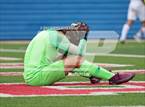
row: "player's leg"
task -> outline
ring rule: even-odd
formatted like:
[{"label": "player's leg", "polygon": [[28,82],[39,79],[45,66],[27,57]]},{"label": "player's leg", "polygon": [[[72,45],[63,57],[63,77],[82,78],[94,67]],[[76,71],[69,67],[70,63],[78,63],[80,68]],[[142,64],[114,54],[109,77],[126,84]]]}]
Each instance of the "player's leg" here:
[{"label": "player's leg", "polygon": [[138,14],[140,21],[142,25],[140,29],[136,34],[134,38],[138,41],[141,41],[141,39],[144,35],[145,37],[145,5],[144,4],[140,4],[140,7],[138,9]]},{"label": "player's leg", "polygon": [[128,21],[127,19],[127,21],[123,26],[120,39],[120,42],[125,42],[126,38],[127,40],[127,35],[129,31],[129,30],[132,25],[134,21],[129,19]]},{"label": "player's leg", "polygon": [[145,36],[145,21],[142,21],[142,25],[139,31],[135,34],[134,38],[137,42],[141,42],[141,38]]},{"label": "player's leg", "polygon": [[115,74],[101,67],[97,66],[92,63],[89,62],[85,60],[80,56],[69,56],[63,59],[64,61],[64,71],[66,75],[70,72],[72,72],[80,74],[80,76],[87,77],[87,78],[94,77],[100,78],[108,80],[114,76]]},{"label": "player's leg", "polygon": [[101,67],[99,67],[85,60],[80,56],[69,56],[63,59],[64,60],[57,61],[50,65],[42,69],[42,77],[41,81],[43,81],[42,84],[43,85],[50,85],[64,78],[65,78],[65,77],[68,73],[73,71],[74,72],[79,74],[84,77],[88,77],[87,78],[94,76],[92,77],[97,77],[102,78],[108,80],[114,76],[115,74],[110,72],[107,70]]},{"label": "player's leg", "polygon": [[41,85],[51,85],[58,81],[63,79],[67,76],[69,72],[72,72],[72,70],[80,66],[80,64],[83,60],[82,57],[78,56],[72,56],[74,57],[69,57],[65,58],[62,60],[57,61],[45,67],[41,70],[41,77],[40,82],[41,80]]},{"label": "player's leg", "polygon": [[128,19],[127,22],[124,24],[122,30],[120,40],[123,44],[127,38],[127,34],[128,34],[130,28],[134,22],[135,19],[136,21],[137,12],[136,11],[135,4],[130,3],[132,4],[129,5],[128,12],[128,17],[127,15]]},{"label": "player's leg", "polygon": [[[70,72],[77,73],[81,76],[89,78],[94,77],[103,79],[108,80],[109,80],[109,83],[112,84],[120,84],[128,81],[134,77],[134,74],[115,74],[101,67],[97,66],[96,65],[91,63],[79,56],[73,56],[75,57],[70,56],[68,58],[67,56],[64,60],[64,71],[66,75]],[[93,83],[97,81],[93,79]]]},{"label": "player's leg", "polygon": [[120,73],[115,74],[101,67],[95,65],[85,60],[80,64],[80,67],[79,68],[75,68],[73,71],[74,72],[76,72],[82,76],[87,77],[93,77],[91,76],[95,77],[100,78],[107,80],[109,80],[109,83],[112,84],[120,84],[126,82],[130,80],[134,77],[134,74],[130,73],[126,74],[118,74]]},{"label": "player's leg", "polygon": [[84,60],[81,64],[79,68],[76,68],[72,71],[79,74],[82,76],[87,77],[88,77],[88,78],[93,76],[96,77],[108,80],[115,75],[114,73],[110,72],[107,70],[101,67],[95,65],[95,64],[88,62],[90,61]]}]

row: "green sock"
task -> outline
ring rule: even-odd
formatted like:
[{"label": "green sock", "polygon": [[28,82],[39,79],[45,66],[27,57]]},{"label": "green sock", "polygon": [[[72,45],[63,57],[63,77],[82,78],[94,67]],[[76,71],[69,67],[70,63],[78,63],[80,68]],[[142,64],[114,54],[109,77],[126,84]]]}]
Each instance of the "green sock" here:
[{"label": "green sock", "polygon": [[87,77],[91,77],[92,76],[97,77],[108,80],[109,79],[113,77],[114,75],[115,74],[101,67],[95,65],[85,60],[81,65],[80,68],[76,68],[72,71],[76,73],[77,73],[82,76]]}]

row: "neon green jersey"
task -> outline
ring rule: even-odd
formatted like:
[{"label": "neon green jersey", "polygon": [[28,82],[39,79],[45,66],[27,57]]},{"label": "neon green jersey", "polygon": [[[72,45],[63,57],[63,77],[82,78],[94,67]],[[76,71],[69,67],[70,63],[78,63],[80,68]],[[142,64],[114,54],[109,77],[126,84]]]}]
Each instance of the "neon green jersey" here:
[{"label": "neon green jersey", "polygon": [[37,34],[30,43],[28,47],[27,48],[25,55],[24,62],[25,68],[25,72],[32,70],[35,71],[40,71],[38,70],[45,66],[51,64],[57,55],[57,48],[59,48],[65,51],[67,51],[69,47],[69,43],[70,43],[66,38],[64,42],[64,38],[63,40],[63,44],[62,41],[62,37],[60,37],[64,35],[62,35],[58,32],[53,30],[49,30],[47,31],[43,31]]},{"label": "neon green jersey", "polygon": [[[58,49],[60,49],[64,51],[65,52],[67,52],[69,47],[70,42],[69,41],[65,36],[58,32],[53,30],[45,30],[47,31],[42,31],[37,34],[31,41],[28,46],[25,54],[24,63],[24,74],[23,72],[25,82],[30,85],[39,85],[50,84],[64,77],[64,70],[63,61],[61,61],[54,63],[54,59],[56,59],[58,53]],[[52,70],[57,67],[58,68],[60,72],[53,72]],[[49,75],[54,75],[52,76],[47,76]],[[57,69],[56,71],[58,71]],[[48,80],[49,78],[49,82]]]}]

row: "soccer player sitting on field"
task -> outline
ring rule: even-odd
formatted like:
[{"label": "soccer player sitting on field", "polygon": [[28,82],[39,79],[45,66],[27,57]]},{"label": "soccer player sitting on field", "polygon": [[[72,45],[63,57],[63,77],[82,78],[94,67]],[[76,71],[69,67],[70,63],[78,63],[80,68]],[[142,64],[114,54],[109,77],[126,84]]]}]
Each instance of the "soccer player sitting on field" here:
[{"label": "soccer player sitting on field", "polygon": [[[26,84],[34,86],[36,86],[51,85],[60,80],[65,78],[69,73],[77,73],[81,76],[85,77],[90,78],[91,82],[94,83],[95,79],[98,80],[98,78],[104,79],[109,81],[109,84],[119,84],[124,83],[130,80],[134,77],[134,73],[126,73],[122,74],[118,73],[115,74],[101,67],[95,65],[88,61],[84,59],[84,49],[86,45],[87,41],[87,35],[89,31],[87,24],[80,22],[71,25],[70,27],[66,28],[62,28],[54,30],[55,29],[49,29],[39,32],[32,40],[29,44],[26,51],[24,61],[24,73],[23,73]],[[65,35],[72,31],[77,32],[81,32],[82,36],[83,35],[78,44],[78,46],[71,43],[69,39]],[[61,52],[63,57],[59,58],[57,57],[59,52]],[[68,55],[69,52],[72,55]]]}]

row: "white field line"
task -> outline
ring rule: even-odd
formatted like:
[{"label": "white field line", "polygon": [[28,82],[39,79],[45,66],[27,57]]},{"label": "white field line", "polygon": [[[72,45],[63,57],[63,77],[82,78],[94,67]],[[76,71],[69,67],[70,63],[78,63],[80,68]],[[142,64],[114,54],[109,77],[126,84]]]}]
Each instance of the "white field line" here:
[{"label": "white field line", "polygon": [[[29,40],[9,40],[5,41],[0,41],[0,44],[27,44],[31,41]],[[98,39],[88,39],[88,42],[93,43],[98,41]],[[131,42],[129,43],[136,42],[133,40],[127,40],[127,42]],[[107,40],[111,42],[117,41],[115,40]],[[145,40],[143,40],[144,41],[145,43]]]},{"label": "white field line", "polygon": [[14,49],[0,49],[0,52],[9,52],[20,53],[24,53],[25,51],[26,50]]},{"label": "white field line", "polygon": [[[0,68],[3,69],[19,69],[23,68],[24,64],[23,66],[23,63],[0,63]],[[108,68],[112,67],[110,68],[115,67],[120,67],[133,66],[133,65],[117,64],[113,64],[103,63],[95,63],[93,64],[103,67],[108,67]]]},{"label": "white field line", "polygon": [[[4,94],[0,94],[0,97],[35,97],[48,96],[80,96],[80,94],[72,94],[74,95],[68,94],[52,94],[46,95],[48,94],[35,95],[36,94],[30,95],[16,95]],[[89,94],[81,94],[81,96],[91,96],[89,95],[94,96],[99,96],[102,95],[100,96],[104,95],[102,96],[113,95],[119,95],[115,93],[105,92],[104,93],[100,92],[102,93],[91,94],[87,95]],[[100,107],[100,106],[99,105],[99,107]]]},{"label": "white field line", "polygon": [[[86,53],[86,55],[91,56],[106,56],[119,57],[127,57],[140,58],[145,58],[145,55],[139,55],[125,54],[110,54],[96,53]],[[16,53],[14,52],[19,53],[24,53],[25,51],[26,50],[16,49],[2,49],[1,47],[0,52],[12,52]]]},{"label": "white field line", "polygon": [[[112,72],[116,73],[116,72],[129,73],[131,72],[137,74],[145,74],[145,69],[139,69],[135,70],[113,70]],[[69,73],[68,77],[69,76],[79,76],[79,74],[77,73]]]},{"label": "white field line", "polygon": [[[144,76],[145,72],[145,69],[142,69],[138,70],[116,70],[112,72],[121,72],[119,73],[124,72],[125,73],[132,72],[136,74],[143,74]],[[23,72],[0,72],[0,76],[22,76]],[[79,76],[79,74],[75,73],[73,74],[71,73],[67,76]]]},{"label": "white field line", "polygon": [[144,72],[145,74],[145,69],[135,69],[131,70],[115,70],[112,72]]},{"label": "white field line", "polygon": [[27,44],[31,41],[24,40],[20,40],[22,41],[0,41],[0,44]]},{"label": "white field line", "polygon": [[0,57],[0,60],[13,61],[18,60],[22,60],[22,58],[9,57]]},{"label": "white field line", "polygon": [[93,63],[99,66],[106,67],[123,67],[132,66],[134,65],[126,64],[119,64],[107,63]]},{"label": "white field line", "polygon": [[[57,82],[57,84],[69,84],[67,83],[71,84],[78,83],[78,82],[79,81],[73,81],[67,82],[63,81],[65,82]],[[12,84],[27,84],[24,82],[19,83],[15,82],[17,83],[0,83],[1,84],[7,85]],[[145,81],[129,81],[129,83],[145,83]],[[80,83],[91,83],[86,81],[85,81],[83,82],[79,82]],[[104,81],[101,83],[107,83],[109,82]],[[40,86],[43,87],[49,87],[47,86]]]},{"label": "white field line", "polygon": [[23,68],[23,63],[0,63],[0,69],[23,69],[24,67]]},{"label": "white field line", "polygon": [[23,72],[0,72],[0,76],[22,76]]},{"label": "white field line", "polygon": [[139,55],[125,54],[114,54],[110,53],[112,54],[108,54],[96,53],[87,53],[86,55],[91,56],[95,55],[93,56],[106,56],[119,57],[127,57],[140,58],[145,58],[145,55]]}]

